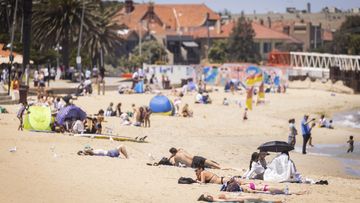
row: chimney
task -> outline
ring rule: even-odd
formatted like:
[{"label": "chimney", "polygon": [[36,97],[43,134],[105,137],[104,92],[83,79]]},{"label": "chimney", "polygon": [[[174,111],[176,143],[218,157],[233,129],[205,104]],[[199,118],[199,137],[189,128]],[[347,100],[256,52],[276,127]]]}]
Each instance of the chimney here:
[{"label": "chimney", "polygon": [[260,25],[264,25],[264,20],[262,19],[260,19]]},{"label": "chimney", "polygon": [[272,26],[272,22],[270,16],[267,17],[268,23],[268,27],[271,28]]},{"label": "chimney", "polygon": [[308,1],[307,6],[307,13],[311,13],[311,5]]},{"label": "chimney", "polygon": [[132,12],[134,10],[133,1],[131,0],[125,0],[125,11],[127,14]]},{"label": "chimney", "polygon": [[153,2],[149,2],[148,9],[149,12],[154,13],[154,3]]}]

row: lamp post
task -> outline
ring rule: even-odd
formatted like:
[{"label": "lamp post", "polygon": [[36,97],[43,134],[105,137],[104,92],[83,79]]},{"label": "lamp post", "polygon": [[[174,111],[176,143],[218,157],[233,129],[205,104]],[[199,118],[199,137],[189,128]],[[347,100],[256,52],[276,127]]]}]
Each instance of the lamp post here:
[{"label": "lamp post", "polygon": [[80,74],[80,80],[82,80],[82,74],[83,70],[82,72],[81,59],[80,53],[82,37],[83,27],[84,20],[85,6],[85,1],[83,1],[82,10],[81,21],[79,37],[77,53],[76,61],[78,70],[79,70]]},{"label": "lamp post", "polygon": [[18,4],[18,0],[16,0],[15,5],[15,9],[13,18],[13,22],[11,34],[10,52],[10,56],[9,57],[10,61],[10,65],[8,71],[9,69],[8,74],[9,74],[8,79],[9,80],[8,83],[8,95],[10,95],[11,78],[11,69],[13,65],[14,56],[13,55],[13,48],[14,36],[16,21],[16,17]]}]

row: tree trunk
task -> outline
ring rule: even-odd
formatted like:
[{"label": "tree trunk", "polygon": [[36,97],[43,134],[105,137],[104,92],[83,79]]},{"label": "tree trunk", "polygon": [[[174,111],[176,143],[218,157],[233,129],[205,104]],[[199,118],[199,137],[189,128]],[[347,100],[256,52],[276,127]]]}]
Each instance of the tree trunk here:
[{"label": "tree trunk", "polygon": [[23,73],[25,73],[27,77],[26,80],[26,82],[27,86],[29,82],[28,79],[29,81],[28,69],[26,74],[25,72],[26,66],[30,64],[30,57],[31,37],[31,32],[32,12],[32,0],[24,0],[23,3],[23,36],[22,40],[23,44]]},{"label": "tree trunk", "polygon": [[70,58],[70,44],[69,33],[69,29],[67,28],[65,28],[65,36],[62,43],[62,52],[63,64],[65,67],[65,76],[69,68]]}]

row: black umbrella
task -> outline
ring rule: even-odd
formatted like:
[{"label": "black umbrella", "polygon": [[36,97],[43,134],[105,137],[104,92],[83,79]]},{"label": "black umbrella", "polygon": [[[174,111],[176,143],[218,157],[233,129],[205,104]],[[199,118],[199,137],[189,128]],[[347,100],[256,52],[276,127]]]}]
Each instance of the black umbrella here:
[{"label": "black umbrella", "polygon": [[273,152],[282,152],[294,150],[294,147],[287,143],[288,142],[280,141],[269,141],[271,142],[267,142],[259,146],[258,148],[260,151]]}]

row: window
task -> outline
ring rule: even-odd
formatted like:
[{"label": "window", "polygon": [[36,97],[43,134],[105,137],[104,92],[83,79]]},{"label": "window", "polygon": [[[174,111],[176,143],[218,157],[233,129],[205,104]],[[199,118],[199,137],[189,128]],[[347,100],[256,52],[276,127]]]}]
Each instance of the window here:
[{"label": "window", "polygon": [[268,53],[272,50],[272,46],[271,42],[264,42],[263,47],[263,51],[264,53]]},{"label": "window", "polygon": [[260,44],[259,43],[255,43],[255,51],[259,53],[260,51]]}]

